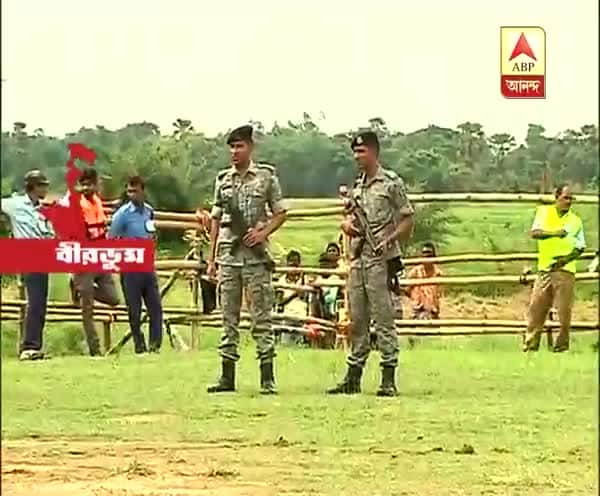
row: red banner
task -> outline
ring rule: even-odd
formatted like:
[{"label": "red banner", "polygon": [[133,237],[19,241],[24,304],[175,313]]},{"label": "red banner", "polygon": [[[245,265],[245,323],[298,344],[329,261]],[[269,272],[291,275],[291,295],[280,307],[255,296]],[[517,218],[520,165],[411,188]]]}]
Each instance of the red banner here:
[{"label": "red banner", "polygon": [[0,242],[0,274],[38,273],[129,272],[154,272],[155,245],[153,239],[113,239],[89,241],[63,241],[55,239],[46,240],[38,239],[25,239],[3,238]]}]

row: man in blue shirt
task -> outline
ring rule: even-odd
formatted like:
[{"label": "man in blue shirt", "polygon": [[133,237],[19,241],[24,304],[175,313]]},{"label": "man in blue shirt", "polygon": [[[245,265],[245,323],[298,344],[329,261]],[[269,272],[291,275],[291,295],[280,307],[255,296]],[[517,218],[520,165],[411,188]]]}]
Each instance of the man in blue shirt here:
[{"label": "man in blue shirt", "polygon": [[[147,351],[145,340],[141,330],[141,312],[142,298],[146,306],[150,321],[149,344],[149,351],[158,353],[162,342],[162,308],[157,276],[153,271],[146,273],[123,273],[121,277],[122,287],[128,308],[130,328],[134,342],[135,352],[139,354]],[[155,231],[153,220],[154,214],[152,207],[144,202],[145,185],[143,179],[137,175],[129,179],[127,186],[128,201],[123,204],[113,215],[110,229],[108,234],[109,238],[153,238]]]},{"label": "man in blue shirt", "polygon": [[[45,175],[40,170],[31,170],[24,176],[25,194],[15,194],[8,198],[2,199],[1,210],[9,219],[13,237],[17,239],[46,239],[54,237],[54,232],[50,223],[40,212],[41,202],[46,196],[48,192],[49,183]],[[35,360],[44,358],[42,347],[48,296],[48,273],[29,273],[22,276],[26,292],[27,302],[24,331],[20,345],[19,359],[24,360]]]}]

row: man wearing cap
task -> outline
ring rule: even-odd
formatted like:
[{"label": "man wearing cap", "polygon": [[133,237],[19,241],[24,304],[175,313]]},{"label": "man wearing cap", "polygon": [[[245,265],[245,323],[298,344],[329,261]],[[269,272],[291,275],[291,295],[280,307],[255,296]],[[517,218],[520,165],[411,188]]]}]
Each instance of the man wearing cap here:
[{"label": "man wearing cap", "polygon": [[[47,195],[49,183],[45,175],[40,170],[31,170],[24,176],[25,194],[15,194],[9,198],[2,199],[1,210],[9,218],[13,237],[20,239],[46,239],[54,237],[54,232],[50,223],[40,212],[41,202]],[[45,358],[42,349],[48,293],[48,273],[29,273],[22,276],[27,296],[27,304],[24,331],[20,345],[20,360],[33,360]]]},{"label": "man wearing cap", "polygon": [[[273,303],[272,274],[272,260],[267,250],[268,237],[284,223],[286,216],[286,209],[277,173],[273,166],[252,161],[253,142],[251,126],[243,126],[231,132],[227,140],[231,157],[231,167],[218,173],[215,184],[213,207],[211,214],[210,250],[206,274],[213,279],[216,274],[216,264],[218,263],[224,330],[219,350],[222,361],[222,372],[218,383],[207,388],[209,393],[235,391],[235,365],[239,358],[239,324],[243,290],[248,293],[252,323],[252,334],[256,343],[257,357],[260,363],[261,394],[276,394],[273,367],[275,354],[271,315]],[[267,207],[271,214],[270,219],[267,215]]]},{"label": "man wearing cap", "polygon": [[[383,168],[379,162],[379,142],[375,132],[367,131],[359,134],[352,140],[351,147],[360,172],[351,193],[351,210],[342,224],[342,229],[350,238],[350,271],[348,279],[349,308],[352,322],[351,341],[351,351],[347,360],[348,369],[345,378],[335,387],[329,390],[328,394],[352,394],[361,392],[362,371],[370,352],[369,323],[373,320],[381,358],[382,380],[377,396],[396,396],[395,371],[398,361],[398,339],[394,323],[394,309],[389,286],[390,275],[388,269],[401,254],[400,241],[405,241],[411,234],[413,223],[413,209],[409,201],[403,180],[393,171]],[[356,206],[363,210],[374,247],[367,241],[366,232],[358,226]]]},{"label": "man wearing cap", "polygon": [[[162,306],[158,284],[158,280],[155,272],[122,273],[121,280],[124,296],[128,307],[129,323],[134,343],[135,353],[140,354],[150,351],[150,353],[159,353],[162,341]],[[154,209],[144,201],[145,187],[144,180],[139,176],[133,176],[128,180],[127,189],[128,201],[121,206],[113,215],[110,229],[108,234],[108,238],[134,238],[151,239],[155,236],[154,217]],[[144,301],[149,317],[149,350],[146,346],[145,340],[141,330],[141,318],[142,300]]]}]

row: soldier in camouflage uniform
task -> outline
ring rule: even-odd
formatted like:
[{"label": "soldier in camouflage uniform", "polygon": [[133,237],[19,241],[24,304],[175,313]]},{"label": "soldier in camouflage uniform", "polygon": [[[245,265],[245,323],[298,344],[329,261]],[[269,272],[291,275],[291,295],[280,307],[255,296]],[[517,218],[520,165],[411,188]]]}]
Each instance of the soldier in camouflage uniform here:
[{"label": "soldier in camouflage uniform", "polygon": [[[219,349],[222,360],[222,374],[217,384],[208,387],[209,393],[235,390],[235,363],[239,360],[238,348],[240,339],[239,328],[243,289],[247,291],[253,325],[252,330],[260,363],[261,383],[261,394],[276,394],[274,381],[273,364],[275,354],[271,315],[273,300],[272,277],[272,260],[266,248],[268,236],[277,230],[285,221],[286,213],[279,181],[274,166],[254,162],[251,158],[253,143],[251,126],[244,126],[231,132],[227,141],[231,152],[232,166],[218,174],[215,184],[211,229],[211,246],[207,269],[208,276],[212,278],[216,276],[216,262],[219,266],[219,274],[224,331]],[[272,214],[271,218],[267,219],[267,206]],[[241,224],[243,232],[239,232]]]},{"label": "soldier in camouflage uniform", "polygon": [[394,323],[394,309],[388,282],[388,261],[401,255],[399,241],[408,239],[412,230],[413,220],[413,209],[408,200],[403,180],[394,172],[383,168],[378,162],[379,144],[376,134],[369,131],[357,135],[350,144],[361,172],[355,183],[351,194],[364,210],[368,224],[378,244],[375,251],[364,240],[364,233],[359,232],[355,220],[350,216],[343,221],[342,229],[351,238],[350,245],[351,262],[348,283],[349,304],[352,324],[351,339],[351,351],[347,360],[348,368],[345,378],[335,387],[329,390],[329,394],[351,394],[360,392],[362,371],[371,350],[369,335],[369,323],[373,321],[377,337],[378,347],[381,354],[382,381],[377,396],[396,396],[395,371],[398,361],[398,339]]}]

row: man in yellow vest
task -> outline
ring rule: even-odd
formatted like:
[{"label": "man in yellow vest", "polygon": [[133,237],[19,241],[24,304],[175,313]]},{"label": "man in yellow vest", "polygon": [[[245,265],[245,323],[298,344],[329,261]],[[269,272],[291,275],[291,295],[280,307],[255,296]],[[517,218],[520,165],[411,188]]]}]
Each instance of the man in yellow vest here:
[{"label": "man in yellow vest", "polygon": [[538,207],[530,235],[538,241],[538,275],[534,285],[529,310],[528,325],[523,347],[523,351],[538,351],[541,333],[550,308],[555,298],[560,327],[559,333],[554,342],[553,352],[561,352],[569,350],[569,335],[573,302],[576,267],[576,260],[586,248],[582,221],[571,209],[573,198],[569,186],[563,183],[555,191],[555,205]]}]

